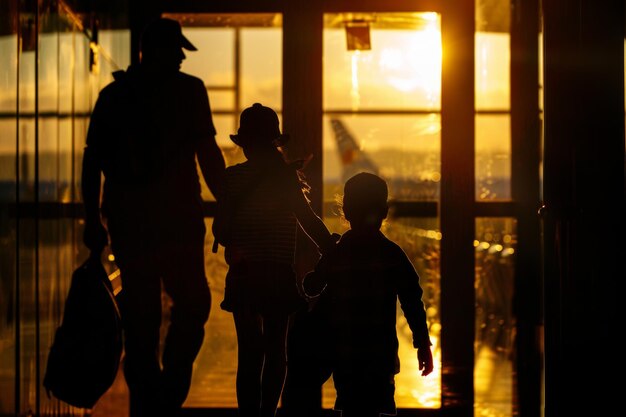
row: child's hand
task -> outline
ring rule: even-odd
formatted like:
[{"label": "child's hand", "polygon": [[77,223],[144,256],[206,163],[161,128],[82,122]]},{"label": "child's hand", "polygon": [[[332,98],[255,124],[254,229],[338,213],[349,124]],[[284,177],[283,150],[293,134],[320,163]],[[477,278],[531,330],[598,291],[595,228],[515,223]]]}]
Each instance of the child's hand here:
[{"label": "child's hand", "polygon": [[421,375],[426,376],[430,374],[433,370],[433,360],[432,353],[429,347],[423,347],[418,349],[417,354],[419,368],[422,372]]},{"label": "child's hand", "polygon": [[93,252],[100,254],[108,244],[108,234],[106,229],[102,223],[99,219],[95,220],[87,220],[85,226],[83,237],[84,245]]},{"label": "child's hand", "polygon": [[327,255],[332,252],[336,249],[337,243],[341,237],[341,235],[336,233],[332,233],[328,241],[323,243],[323,245],[319,247],[320,252],[322,256]]}]

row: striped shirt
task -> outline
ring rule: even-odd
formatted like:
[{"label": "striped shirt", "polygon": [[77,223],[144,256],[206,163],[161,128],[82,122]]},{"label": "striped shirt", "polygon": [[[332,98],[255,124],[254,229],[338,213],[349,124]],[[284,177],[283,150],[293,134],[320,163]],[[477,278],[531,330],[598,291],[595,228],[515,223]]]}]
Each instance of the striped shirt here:
[{"label": "striped shirt", "polygon": [[298,225],[293,206],[296,198],[305,199],[296,171],[282,164],[275,167],[261,164],[253,164],[249,161],[226,168],[225,177],[225,198],[235,199],[239,202],[232,216],[230,227],[230,240],[225,250],[226,261],[230,264],[245,261],[258,261],[291,265],[294,261],[296,240],[296,232]]}]

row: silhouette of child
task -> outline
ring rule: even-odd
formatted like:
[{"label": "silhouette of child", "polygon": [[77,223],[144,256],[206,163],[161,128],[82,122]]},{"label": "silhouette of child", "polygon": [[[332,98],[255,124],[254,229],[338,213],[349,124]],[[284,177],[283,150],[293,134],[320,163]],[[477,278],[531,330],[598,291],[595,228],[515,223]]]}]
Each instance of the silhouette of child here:
[{"label": "silhouette of child", "polygon": [[293,268],[298,223],[323,252],[334,246],[336,242],[320,218],[313,212],[305,195],[307,189],[300,177],[296,166],[287,163],[279,149],[288,137],[280,133],[278,117],[272,109],[257,103],[241,112],[238,133],[230,138],[242,148],[248,161],[226,168],[223,197],[219,201],[213,229],[216,239],[225,246],[225,259],[229,266],[222,309],[233,313],[238,342],[238,365],[236,387],[240,416],[274,416],[284,383],[286,368],[286,341],[289,317],[304,301],[297,288],[296,276]]},{"label": "silhouette of child", "polygon": [[351,228],[341,238],[334,250],[322,256],[315,269],[306,276],[303,285],[308,296],[319,296],[315,308],[328,332],[333,379],[337,394],[335,409],[342,410],[342,416],[377,417],[380,413],[396,415],[394,375],[399,372],[398,341],[396,330],[396,303],[398,298],[413,335],[413,342],[423,377],[434,370],[431,348],[419,277],[403,250],[384,236],[380,229],[388,211],[387,201],[388,193],[386,182],[374,174],[360,173],[348,179],[344,187],[343,213]]}]

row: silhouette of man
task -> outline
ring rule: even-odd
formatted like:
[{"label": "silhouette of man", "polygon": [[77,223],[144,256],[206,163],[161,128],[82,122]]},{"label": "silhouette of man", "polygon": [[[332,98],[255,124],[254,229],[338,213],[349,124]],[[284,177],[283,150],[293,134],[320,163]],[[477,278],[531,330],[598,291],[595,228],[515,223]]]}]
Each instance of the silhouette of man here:
[{"label": "silhouette of man", "polygon": [[[205,228],[196,158],[205,181],[213,194],[219,196],[225,161],[217,145],[208,96],[202,80],[179,71],[185,56],[183,49],[194,51],[195,47],[183,35],[179,23],[169,19],[158,19],[147,26],[141,38],[141,63],[114,73],[114,81],[101,91],[92,114],[83,161],[82,187],[86,216],[84,242],[89,249],[101,252],[109,238],[116,263],[121,272],[122,290],[120,303],[125,333],[125,351],[124,372],[130,395],[130,417],[176,416],[185,400],[191,383],[192,366],[202,342],[211,304],[211,298],[204,267]],[[170,323],[160,358],[159,351],[161,316],[161,284],[171,298]],[[105,176],[101,201],[101,172]]]}]

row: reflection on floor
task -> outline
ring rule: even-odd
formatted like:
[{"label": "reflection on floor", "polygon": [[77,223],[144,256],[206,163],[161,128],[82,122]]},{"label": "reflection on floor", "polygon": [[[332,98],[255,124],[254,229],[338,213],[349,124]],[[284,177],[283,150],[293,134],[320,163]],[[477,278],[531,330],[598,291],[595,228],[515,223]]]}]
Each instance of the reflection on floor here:
[{"label": "reflection on floor", "polygon": [[113,385],[98,402],[91,412],[91,417],[128,417],[129,401],[127,388],[124,379],[121,368]]},{"label": "reflection on floor", "polygon": [[[185,406],[187,410],[184,416],[236,416],[235,382],[236,362],[236,345],[232,345],[228,355],[222,353],[220,358],[210,355],[216,352],[216,342],[210,342],[219,331],[219,325],[226,326],[232,321],[224,320],[218,324],[221,314],[216,313],[208,325],[207,342],[197,362],[194,384]],[[510,379],[512,363],[486,348],[477,354],[475,373],[475,392],[476,396],[475,417],[509,417],[513,414],[511,408],[512,388]],[[440,394],[433,386],[439,386],[440,374],[440,353],[436,350],[435,359],[436,369],[427,379],[419,376],[415,351],[410,345],[403,343],[400,349],[402,372],[396,377],[397,386],[396,399],[400,408],[411,408],[401,405],[417,401],[436,409],[440,407]],[[121,370],[112,388],[105,394],[92,411],[91,417],[128,417],[128,394]],[[324,408],[331,409],[334,401],[334,390],[331,379],[324,387]],[[422,388],[418,389],[414,383],[421,380]],[[232,319],[224,313],[223,318]]]},{"label": "reflection on floor", "polygon": [[[227,269],[221,250],[219,254],[208,256],[206,267],[213,298],[210,317],[206,327],[206,333],[203,346],[195,364],[194,376],[191,389],[185,405],[188,415],[220,416],[236,415],[236,399],[235,388],[237,344],[232,315],[220,309],[219,305],[223,297],[224,279]],[[433,338],[435,366],[434,372],[426,378],[420,377],[415,350],[411,345],[412,337],[401,313],[398,318],[398,331],[400,346],[401,372],[396,378],[396,402],[400,409],[421,408],[439,409],[441,405],[441,356],[438,340]],[[477,355],[475,371],[475,417],[510,417],[512,413],[511,359],[484,347]],[[92,417],[128,417],[128,394],[121,371],[114,384],[92,411]],[[335,394],[331,379],[323,388],[323,406],[327,409],[332,408]],[[163,336],[167,325],[167,314],[164,314]],[[163,302],[166,312],[169,301],[164,295]]]}]

